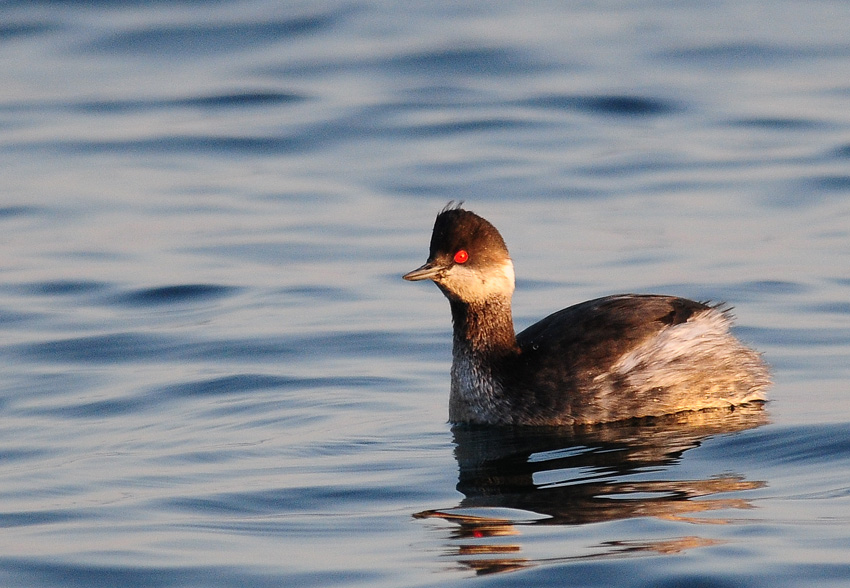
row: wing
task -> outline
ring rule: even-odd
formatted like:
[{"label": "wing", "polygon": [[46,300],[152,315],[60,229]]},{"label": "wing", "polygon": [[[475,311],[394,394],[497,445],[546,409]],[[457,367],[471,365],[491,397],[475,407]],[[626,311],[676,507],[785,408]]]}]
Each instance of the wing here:
[{"label": "wing", "polygon": [[551,357],[573,357],[576,362],[601,366],[610,365],[625,353],[666,327],[686,322],[694,315],[711,308],[706,304],[672,296],[624,294],[600,298],[572,306],[555,313],[529,327],[517,335],[518,343],[523,352],[533,354],[544,347],[549,349],[547,355]]},{"label": "wing", "polygon": [[584,415],[587,421],[615,420],[637,414],[645,409],[641,404],[646,402],[641,391],[630,389],[626,382],[612,381],[612,369],[623,356],[657,335],[666,327],[687,322],[692,316],[710,309],[706,304],[670,296],[625,294],[600,298],[566,308],[529,327],[516,336],[521,352],[517,359],[522,365],[517,374],[534,374],[533,381],[514,381],[517,403],[532,408],[540,415],[563,414],[563,422],[570,422],[571,415]]}]

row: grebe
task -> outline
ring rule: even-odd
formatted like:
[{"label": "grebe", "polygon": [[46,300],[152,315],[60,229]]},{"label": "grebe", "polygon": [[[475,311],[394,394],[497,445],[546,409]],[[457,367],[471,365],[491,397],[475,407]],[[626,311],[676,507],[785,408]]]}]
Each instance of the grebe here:
[{"label": "grebe", "polygon": [[739,405],[764,399],[771,378],[760,354],[744,345],[728,331],[733,320],[729,309],[673,296],[630,294],[613,295],[570,306],[515,334],[510,306],[515,283],[513,265],[502,236],[492,224],[472,212],[450,203],[435,219],[427,263],[403,276],[407,281],[433,280],[450,302],[453,325],[453,355],[449,415],[452,423],[530,425],[559,425],[588,424]]}]

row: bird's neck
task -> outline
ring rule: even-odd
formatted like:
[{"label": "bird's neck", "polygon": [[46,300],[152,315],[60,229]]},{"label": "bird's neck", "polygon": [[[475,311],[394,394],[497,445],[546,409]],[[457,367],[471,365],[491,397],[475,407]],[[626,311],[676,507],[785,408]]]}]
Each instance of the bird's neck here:
[{"label": "bird's neck", "polygon": [[511,412],[505,390],[504,368],[519,352],[512,319],[510,298],[501,296],[474,303],[451,301],[453,325],[453,348],[452,385],[450,401],[450,419],[454,422],[476,422],[481,423],[510,422]]},{"label": "bird's neck", "polygon": [[471,303],[456,301],[451,301],[451,306],[455,346],[460,345],[466,347],[471,352],[496,359],[501,355],[514,353],[517,348],[517,342],[512,317],[510,297],[499,297]]}]

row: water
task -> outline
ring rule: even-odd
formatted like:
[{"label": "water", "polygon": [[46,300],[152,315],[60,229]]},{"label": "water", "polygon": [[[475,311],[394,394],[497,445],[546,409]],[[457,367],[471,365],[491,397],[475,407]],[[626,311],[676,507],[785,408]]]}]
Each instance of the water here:
[{"label": "water", "polygon": [[[834,2],[596,3],[102,2],[6,2],[0,6],[0,186],[0,526],[0,582],[7,586],[441,586],[454,584],[628,586],[845,586],[850,580],[850,389],[850,171],[850,6]],[[449,199],[462,200],[502,229],[518,270],[515,319],[520,328],[570,303],[621,291],[661,292],[734,303],[741,337],[765,353],[776,381],[767,409],[573,432],[453,430],[446,423],[450,336],[447,304],[433,286],[401,282],[400,275],[424,261],[433,216]]]}]

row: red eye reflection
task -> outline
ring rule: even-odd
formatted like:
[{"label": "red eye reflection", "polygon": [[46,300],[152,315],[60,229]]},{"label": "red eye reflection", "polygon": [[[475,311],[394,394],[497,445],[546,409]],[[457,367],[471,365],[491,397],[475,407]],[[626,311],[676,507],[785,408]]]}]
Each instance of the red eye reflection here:
[{"label": "red eye reflection", "polygon": [[454,261],[459,264],[463,264],[469,259],[469,255],[467,251],[462,249],[457,251],[454,257]]}]

